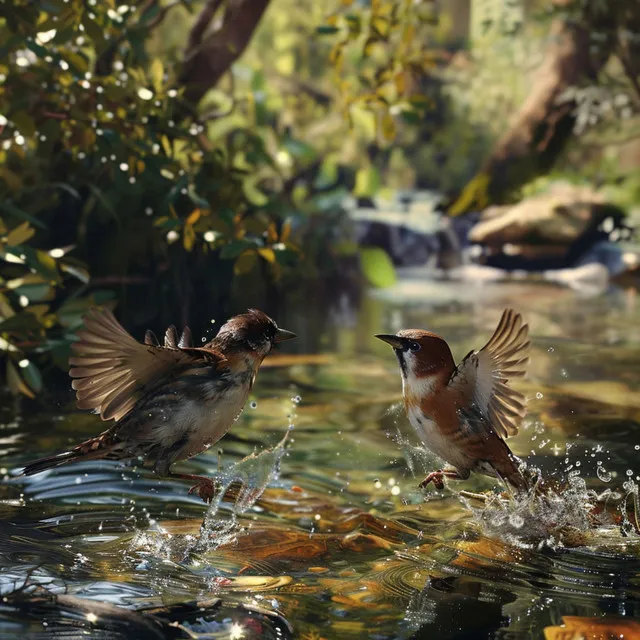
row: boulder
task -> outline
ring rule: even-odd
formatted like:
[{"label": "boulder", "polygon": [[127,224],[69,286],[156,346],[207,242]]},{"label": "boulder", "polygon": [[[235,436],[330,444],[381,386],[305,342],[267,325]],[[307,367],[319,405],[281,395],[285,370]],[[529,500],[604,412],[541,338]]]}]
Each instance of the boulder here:
[{"label": "boulder", "polygon": [[604,241],[620,239],[631,232],[624,224],[625,212],[618,207],[607,202],[604,196],[593,188],[560,182],[552,184],[546,191],[529,197],[514,205],[494,206],[483,211],[478,222],[470,229],[469,236],[470,242],[484,247],[485,263],[490,265],[508,269],[544,270],[571,267],[579,264],[595,245]]}]

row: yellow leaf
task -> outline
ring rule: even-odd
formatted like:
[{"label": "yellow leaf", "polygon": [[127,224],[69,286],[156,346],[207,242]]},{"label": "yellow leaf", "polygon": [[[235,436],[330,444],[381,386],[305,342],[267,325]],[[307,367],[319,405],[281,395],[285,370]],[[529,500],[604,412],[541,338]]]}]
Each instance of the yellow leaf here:
[{"label": "yellow leaf", "polygon": [[275,67],[278,72],[283,75],[291,75],[295,71],[296,65],[296,58],[294,52],[286,52],[288,53],[281,54],[275,58]]},{"label": "yellow leaf", "polygon": [[257,251],[263,259],[272,264],[275,263],[276,259],[275,252],[270,248],[261,248]]},{"label": "yellow leaf", "polygon": [[163,76],[164,72],[163,65],[160,59],[156,58],[152,62],[150,66],[149,73],[152,84],[156,92],[160,92],[163,82]]},{"label": "yellow leaf", "polygon": [[394,80],[398,96],[400,97],[404,96],[406,89],[406,76],[404,72],[400,72],[395,75]]},{"label": "yellow leaf", "polygon": [[468,211],[473,207],[479,210],[484,209],[488,203],[488,195],[489,175],[482,173],[475,176],[464,188],[459,198],[451,206],[448,211],[449,215],[454,217],[462,214]]},{"label": "yellow leaf", "polygon": [[202,214],[202,212],[200,209],[196,209],[187,217],[186,222],[187,225],[194,225],[200,218]]},{"label": "yellow leaf", "polygon": [[401,42],[401,47],[404,47],[405,51],[409,50],[413,41],[414,41],[416,35],[415,32],[415,28],[413,24],[408,24],[404,31]]},{"label": "yellow leaf", "polygon": [[271,244],[277,242],[278,237],[276,227],[274,222],[271,222],[268,227],[267,232],[267,242]]},{"label": "yellow leaf", "polygon": [[395,121],[392,115],[388,112],[383,115],[381,122],[381,132],[383,137],[386,142],[391,142],[395,139],[396,133],[396,128]]},{"label": "yellow leaf", "polygon": [[254,249],[249,249],[242,253],[236,260],[234,266],[234,273],[237,275],[241,275],[249,273],[254,267],[257,261],[257,254]]},{"label": "yellow leaf", "polygon": [[137,173],[139,174],[143,173],[145,168],[145,164],[143,160],[137,160],[136,165]]},{"label": "yellow leaf", "polygon": [[6,239],[7,246],[13,246],[22,244],[28,240],[34,235],[35,231],[30,225],[28,221],[23,223],[11,230]]},{"label": "yellow leaf", "polygon": [[291,233],[291,222],[288,220],[283,224],[280,239],[281,242],[285,243],[289,240]]},{"label": "yellow leaf", "polygon": [[161,143],[164,150],[167,156],[171,156],[172,154],[172,147],[170,142],[167,136],[161,136]]},{"label": "yellow leaf", "polygon": [[196,238],[196,234],[194,229],[192,225],[186,224],[183,230],[183,245],[186,251],[191,251],[194,246]]}]

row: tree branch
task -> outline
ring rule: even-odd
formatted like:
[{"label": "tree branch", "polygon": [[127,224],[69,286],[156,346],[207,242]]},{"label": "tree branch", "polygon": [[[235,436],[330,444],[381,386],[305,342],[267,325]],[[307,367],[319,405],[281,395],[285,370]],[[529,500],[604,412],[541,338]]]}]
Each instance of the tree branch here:
[{"label": "tree branch", "polygon": [[195,107],[208,90],[213,87],[243,53],[271,0],[227,0],[225,13],[220,25],[205,35],[223,0],[208,0],[205,6],[196,20],[189,35],[180,81],[185,87],[184,99]]},{"label": "tree branch", "polygon": [[187,55],[190,55],[201,43],[205,32],[211,23],[216,13],[222,4],[223,0],[208,0],[195,22],[190,32],[187,45]]}]

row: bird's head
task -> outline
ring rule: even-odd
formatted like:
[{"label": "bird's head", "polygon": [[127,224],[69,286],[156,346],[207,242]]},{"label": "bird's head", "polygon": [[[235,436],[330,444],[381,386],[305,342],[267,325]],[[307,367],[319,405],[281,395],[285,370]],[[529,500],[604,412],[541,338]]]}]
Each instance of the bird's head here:
[{"label": "bird's head", "polygon": [[261,311],[254,309],[250,309],[246,313],[237,315],[228,320],[220,329],[213,341],[214,345],[226,354],[233,352],[242,352],[252,354],[254,358],[261,360],[271,351],[275,344],[295,338],[296,334],[278,327],[275,321]]},{"label": "bird's head", "polygon": [[454,367],[454,363],[450,348],[443,338],[429,331],[414,329],[400,330],[397,334],[379,334],[374,336],[388,344],[393,348],[399,363],[404,381],[417,383],[421,380],[431,380],[440,375],[450,374]]}]

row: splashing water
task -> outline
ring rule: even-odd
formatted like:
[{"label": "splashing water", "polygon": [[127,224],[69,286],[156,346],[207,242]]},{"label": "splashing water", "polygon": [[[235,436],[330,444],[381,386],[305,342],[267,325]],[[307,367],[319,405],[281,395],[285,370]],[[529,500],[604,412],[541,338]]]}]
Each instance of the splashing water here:
[{"label": "splashing water", "polygon": [[[255,504],[271,481],[277,478],[280,472],[280,462],[286,451],[285,447],[294,426],[290,424],[282,439],[273,447],[249,455],[229,468],[216,474],[217,488],[216,496],[209,506],[200,529],[200,536],[188,535],[172,535],[155,522],[150,531],[141,532],[136,535],[131,544],[131,549],[156,558],[185,560],[193,553],[200,553],[212,550],[221,545],[233,542],[244,530],[237,517],[246,512]],[[235,498],[230,516],[223,515],[221,508],[231,486],[239,483],[240,487],[235,494]]]},{"label": "splashing water", "polygon": [[564,486],[544,488],[538,485],[526,495],[517,496],[504,494],[482,495],[460,492],[460,499],[470,510],[486,535],[501,539],[510,544],[524,548],[558,548],[605,544],[621,537],[640,540],[638,520],[638,487],[632,480],[624,483],[622,492],[608,489],[601,493],[588,489],[585,480],[581,478],[578,471],[571,471]]},{"label": "splashing water", "polygon": [[[285,445],[294,426],[290,425],[279,443],[270,449],[266,449],[257,454],[253,453],[232,466],[229,471],[218,474],[219,490],[216,497],[207,510],[200,532],[200,537],[193,550],[199,552],[206,551],[225,543],[231,542],[240,530],[237,517],[252,507],[260,497],[269,483],[279,475],[280,469],[280,462],[285,452]],[[219,511],[226,493],[230,486],[238,482],[242,485],[236,497],[230,519],[223,519],[219,517]]]}]

